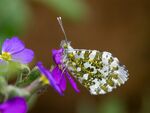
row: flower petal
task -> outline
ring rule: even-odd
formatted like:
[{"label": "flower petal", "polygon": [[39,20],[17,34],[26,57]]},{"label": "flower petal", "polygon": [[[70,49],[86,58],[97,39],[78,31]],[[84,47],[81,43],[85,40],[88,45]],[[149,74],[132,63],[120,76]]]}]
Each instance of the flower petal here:
[{"label": "flower petal", "polygon": [[15,97],[11,99],[10,99],[2,104],[0,106],[0,112],[3,113],[27,113],[27,107],[28,109],[27,104],[24,98],[20,97]]},{"label": "flower petal", "polygon": [[63,49],[58,49],[60,50],[53,49],[52,52],[53,59],[54,61],[57,65],[62,63],[62,57]]},{"label": "flower petal", "polygon": [[66,79],[64,74],[62,74],[62,69],[61,71],[57,65],[52,71],[52,75],[61,89],[63,91],[67,90],[66,89]]},{"label": "flower petal", "polygon": [[3,44],[2,47],[2,52],[7,52],[11,54],[13,54],[23,50],[25,47],[24,43],[18,38],[16,37],[14,37],[10,39],[6,39]]},{"label": "flower petal", "polygon": [[15,54],[12,54],[12,60],[18,62],[25,64],[26,64],[32,61],[32,60],[34,56],[34,52],[32,50],[28,49],[24,49],[24,50]]},{"label": "flower petal", "polygon": [[73,88],[78,94],[80,91],[77,86],[75,81],[74,80],[67,71],[65,71],[66,75],[69,80],[69,81]]},{"label": "flower petal", "polygon": [[49,81],[51,86],[61,95],[63,95],[63,92],[62,91],[56,82],[56,80],[55,80],[50,72],[51,71],[49,71],[46,69],[44,67],[41,62],[38,62],[37,65],[40,71]]}]

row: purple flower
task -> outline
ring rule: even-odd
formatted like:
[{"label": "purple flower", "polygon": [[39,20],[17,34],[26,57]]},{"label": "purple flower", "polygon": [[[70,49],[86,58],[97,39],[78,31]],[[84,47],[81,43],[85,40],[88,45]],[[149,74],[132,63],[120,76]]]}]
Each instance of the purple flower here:
[{"label": "purple flower", "polygon": [[66,68],[65,68],[63,63],[62,62],[63,49],[62,48],[58,50],[53,49],[52,52],[53,59],[56,65],[56,67],[52,70],[52,74],[55,79],[60,86],[63,91],[66,89],[66,81],[65,77],[67,77],[70,83],[76,92],[80,92],[74,80],[67,71]]},{"label": "purple flower", "polygon": [[66,89],[66,76],[69,81],[71,85],[76,92],[80,92],[74,80],[66,70],[63,72],[57,65],[52,71],[52,75],[56,81],[56,82],[59,86],[62,91],[65,91]]},{"label": "purple flower", "polygon": [[27,107],[28,109],[27,104],[24,98],[20,97],[15,97],[11,99],[10,99],[7,101],[1,104],[0,105],[0,113],[27,113]]},{"label": "purple flower", "polygon": [[62,59],[61,61],[62,57],[63,49],[55,50],[54,48],[52,51],[52,55],[53,59],[56,64],[62,64]]},{"label": "purple flower", "polygon": [[[40,71],[48,80],[50,85],[61,95],[63,95],[63,93],[58,84],[57,84],[55,79],[52,75],[50,71],[43,66],[41,62],[38,62],[37,65]],[[47,83],[47,80],[43,79],[42,78],[43,82]]]},{"label": "purple flower", "polygon": [[[63,94],[66,89],[66,78],[67,77],[72,86],[75,90],[77,92],[79,92],[79,89],[78,89],[76,84],[73,79],[69,74],[69,73],[65,71],[66,72],[62,73],[62,70],[59,69],[57,65],[55,68],[51,71],[53,72],[51,72],[43,66],[41,62],[37,62],[39,63],[37,65],[41,73],[48,79],[49,83],[60,95],[65,95]],[[44,78],[43,80],[42,78],[43,82],[47,83],[47,82]],[[66,75],[66,77],[64,76]]]},{"label": "purple flower", "polygon": [[2,47],[2,54],[0,55],[0,59],[4,60],[5,61],[10,61],[19,62],[25,64],[26,64],[32,61],[32,60],[34,56],[34,52],[32,50],[25,48],[25,46],[23,42],[16,37],[14,37],[10,39],[6,39],[3,44]]}]

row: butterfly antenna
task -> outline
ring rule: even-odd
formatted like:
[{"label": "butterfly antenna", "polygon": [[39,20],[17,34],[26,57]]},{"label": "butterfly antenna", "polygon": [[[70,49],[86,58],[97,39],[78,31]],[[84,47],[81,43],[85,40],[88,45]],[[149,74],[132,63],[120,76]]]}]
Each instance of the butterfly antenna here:
[{"label": "butterfly antenna", "polygon": [[62,31],[64,35],[66,44],[67,44],[67,38],[66,33],[64,29],[61,17],[57,17],[57,19],[61,28]]}]

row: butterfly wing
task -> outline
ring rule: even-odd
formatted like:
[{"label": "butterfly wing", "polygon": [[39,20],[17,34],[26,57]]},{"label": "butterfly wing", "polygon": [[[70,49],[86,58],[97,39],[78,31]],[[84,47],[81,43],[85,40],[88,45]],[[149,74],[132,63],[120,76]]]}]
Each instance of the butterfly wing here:
[{"label": "butterfly wing", "polygon": [[68,50],[65,58],[63,61],[66,66],[72,75],[84,86],[89,90],[91,94],[96,95],[100,94],[104,94],[111,91],[118,86],[125,83],[126,80],[127,82],[128,76],[128,72],[125,67],[125,66],[120,64],[118,59],[115,57],[113,57],[111,53],[107,52],[102,52],[95,50],[74,49],[73,49],[69,51]]}]

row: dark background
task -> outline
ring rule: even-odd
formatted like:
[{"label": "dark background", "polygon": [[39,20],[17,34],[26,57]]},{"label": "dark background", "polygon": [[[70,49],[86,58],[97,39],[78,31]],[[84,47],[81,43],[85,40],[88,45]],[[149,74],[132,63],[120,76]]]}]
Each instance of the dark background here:
[{"label": "dark background", "polygon": [[[25,30],[20,36],[25,42],[28,47],[34,50],[36,55],[34,61],[31,65],[35,65],[37,61],[42,61],[46,67],[50,67],[52,64],[51,50],[54,48],[59,48],[60,42],[64,38],[56,19],[57,16],[61,16],[63,20],[64,25],[68,38],[72,43],[73,48],[77,48],[96,49],[102,51],[108,51],[112,53],[119,58],[123,65],[125,64],[130,73],[129,79],[126,83],[112,92],[105,95],[91,96],[87,90],[79,84],[78,85],[81,91],[78,95],[71,87],[68,83],[67,90],[65,96],[61,97],[50,87],[48,91],[47,91],[38,98],[36,103],[30,111],[30,113],[150,113],[150,78],[149,74],[150,68],[150,45],[150,0],[91,0],[84,1],[87,7],[85,15],[80,18],[76,18],[70,17],[65,14],[58,11],[53,8],[49,8],[41,3],[33,1],[28,0],[27,2],[28,6],[32,12],[32,17],[28,22]],[[68,5],[67,7],[73,8]]]}]

